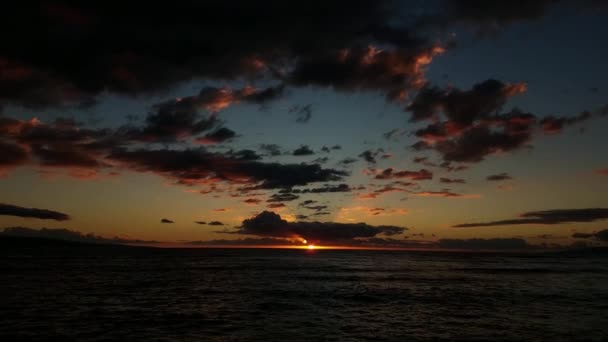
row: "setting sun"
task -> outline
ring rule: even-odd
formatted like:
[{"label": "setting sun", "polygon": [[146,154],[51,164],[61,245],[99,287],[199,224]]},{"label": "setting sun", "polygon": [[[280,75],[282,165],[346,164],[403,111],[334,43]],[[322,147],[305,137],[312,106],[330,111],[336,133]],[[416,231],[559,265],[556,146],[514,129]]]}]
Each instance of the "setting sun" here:
[{"label": "setting sun", "polygon": [[315,248],[315,246],[311,244],[310,246],[309,244],[307,248],[310,250],[314,250]]}]

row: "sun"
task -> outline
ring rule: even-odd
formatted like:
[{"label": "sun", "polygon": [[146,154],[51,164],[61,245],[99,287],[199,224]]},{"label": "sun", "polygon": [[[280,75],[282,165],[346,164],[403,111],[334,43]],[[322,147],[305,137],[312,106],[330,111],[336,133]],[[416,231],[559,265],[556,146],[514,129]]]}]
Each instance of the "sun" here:
[{"label": "sun", "polygon": [[315,246],[311,244],[307,246],[308,250],[314,250],[315,248]]}]

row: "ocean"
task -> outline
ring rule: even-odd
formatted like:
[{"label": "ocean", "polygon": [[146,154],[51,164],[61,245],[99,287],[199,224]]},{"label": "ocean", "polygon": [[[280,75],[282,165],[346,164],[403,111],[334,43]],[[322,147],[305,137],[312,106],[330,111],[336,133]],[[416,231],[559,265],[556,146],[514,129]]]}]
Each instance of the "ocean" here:
[{"label": "ocean", "polygon": [[80,248],[67,253],[30,250],[26,253],[5,252],[0,258],[0,341],[9,341],[396,341],[608,341],[608,257],[548,255],[510,255],[506,254],[344,250],[210,249]]}]

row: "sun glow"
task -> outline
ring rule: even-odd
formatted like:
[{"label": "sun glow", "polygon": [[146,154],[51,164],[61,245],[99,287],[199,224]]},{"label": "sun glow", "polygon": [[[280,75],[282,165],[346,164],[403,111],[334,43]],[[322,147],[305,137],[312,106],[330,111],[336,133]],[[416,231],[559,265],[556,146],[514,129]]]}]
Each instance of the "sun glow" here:
[{"label": "sun glow", "polygon": [[315,246],[311,244],[307,246],[308,250],[314,250],[315,248]]}]

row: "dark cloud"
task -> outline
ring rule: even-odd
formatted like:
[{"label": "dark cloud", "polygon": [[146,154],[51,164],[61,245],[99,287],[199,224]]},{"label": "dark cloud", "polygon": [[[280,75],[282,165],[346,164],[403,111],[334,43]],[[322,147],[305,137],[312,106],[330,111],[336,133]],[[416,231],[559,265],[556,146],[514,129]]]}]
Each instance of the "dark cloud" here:
[{"label": "dark cloud", "polygon": [[201,225],[205,225],[208,223],[205,221],[194,221],[194,223]]},{"label": "dark cloud", "polygon": [[406,132],[405,130],[396,128],[384,133],[383,132],[383,137],[388,140],[392,140],[400,136],[403,136]]},{"label": "dark cloud", "polygon": [[164,218],[159,222],[166,224],[170,224],[174,223],[174,221],[169,219]]},{"label": "dark cloud", "polygon": [[524,250],[532,247],[524,239],[518,238],[497,238],[485,239],[475,238],[473,239],[440,239],[438,242],[438,247],[445,249],[457,249],[480,250]]},{"label": "dark cloud", "polygon": [[501,174],[496,174],[487,176],[486,179],[486,180],[491,181],[501,181],[514,179],[511,176],[506,173],[499,173]]},{"label": "dark cloud", "polygon": [[313,155],[314,153],[315,152],[306,145],[301,145],[301,146],[293,151],[292,155],[297,156],[304,156]]},{"label": "dark cloud", "polygon": [[441,183],[452,184],[456,183],[457,184],[463,184],[467,182],[463,179],[454,179],[442,177],[440,180]]},{"label": "dark cloud", "polygon": [[452,226],[458,228],[477,227],[483,227],[509,225],[534,224],[541,224],[546,225],[577,222],[592,222],[600,220],[608,219],[608,208],[585,208],[583,209],[560,209],[541,211],[527,212],[519,215],[519,218],[504,220],[475,223],[466,223]]},{"label": "dark cloud", "polygon": [[349,184],[342,183],[341,184],[333,185],[326,184],[322,187],[315,188],[301,189],[294,189],[290,191],[293,193],[301,194],[314,193],[326,193],[347,192],[351,192],[351,188],[347,185]]},{"label": "dark cloud", "polygon": [[45,209],[31,208],[22,207],[14,205],[0,203],[0,215],[10,216],[14,216],[26,218],[48,219],[52,220],[61,221],[69,220],[70,216],[64,213],[59,212]]},{"label": "dark cloud", "polygon": [[540,124],[544,132],[549,134],[561,132],[565,127],[573,125],[584,122],[592,118],[592,113],[588,111],[584,111],[573,117],[560,117],[548,116],[540,120]]},{"label": "dark cloud", "polygon": [[267,208],[271,209],[275,209],[282,208],[286,206],[284,203],[278,202],[274,202],[276,203],[269,203],[267,206]]},{"label": "dark cloud", "polygon": [[367,150],[358,155],[360,156],[359,157],[371,164],[376,164],[377,162],[376,158],[380,155],[384,155],[385,151],[381,148],[379,148],[374,151],[370,150]]},{"label": "dark cloud", "polygon": [[29,157],[28,151],[22,147],[16,144],[11,143],[7,143],[0,140],[0,177],[3,173],[3,170],[7,170],[12,168],[26,163]]},{"label": "dark cloud", "polygon": [[375,177],[373,178],[382,180],[399,179],[424,180],[429,180],[433,178],[433,173],[425,169],[421,169],[417,171],[400,170],[395,170],[392,168],[388,168],[383,170],[374,170]]},{"label": "dark cloud", "polygon": [[329,207],[326,205],[318,205],[314,206],[310,205],[312,206],[302,206],[303,208],[320,212],[327,209]]},{"label": "dark cloud", "polygon": [[[306,2],[267,1],[262,5],[245,1],[209,2],[175,1],[169,6],[148,3],[144,13],[140,4],[130,3],[121,5],[120,10],[111,3],[78,3],[57,1],[32,4],[16,3],[6,7],[0,17],[0,36],[4,42],[0,62],[0,102],[32,107],[57,106],[68,104],[92,104],[101,93],[133,95],[157,93],[186,81],[203,79],[217,81],[269,79],[295,86],[314,85],[331,87],[344,91],[371,90],[386,92],[390,99],[399,97],[405,89],[420,85],[422,76],[422,68],[439,51],[433,43],[415,36],[405,25],[398,24],[398,16],[412,14],[397,10],[399,6],[391,1],[361,1],[356,4],[341,0],[325,4],[322,11]],[[259,103],[280,96],[282,87],[240,94],[239,100]],[[30,24],[16,35],[12,28],[19,27],[26,19]],[[367,46],[380,45],[382,50]]]},{"label": "dark cloud", "polygon": [[277,194],[270,195],[272,196],[266,201],[270,203],[275,202],[286,202],[295,200],[299,198],[299,197],[300,196],[289,193],[279,193]]},{"label": "dark cloud", "polygon": [[602,169],[596,170],[596,173],[600,175],[608,176],[608,168],[604,169]]},{"label": "dark cloud", "polygon": [[345,158],[339,162],[339,164],[344,165],[349,165],[354,163],[357,162],[357,159],[351,158]]},{"label": "dark cloud", "polygon": [[586,239],[593,238],[600,241],[608,241],[608,229],[604,229],[604,230],[597,231],[592,233],[585,233],[577,232],[572,235],[573,238],[577,238]]},{"label": "dark cloud", "polygon": [[141,243],[158,243],[158,241],[141,240],[117,237],[111,238],[102,237],[91,233],[85,234],[77,231],[60,228],[45,228],[35,229],[23,227],[8,227],[0,232],[0,236],[14,236],[21,237],[42,238],[62,240],[91,243],[111,243],[118,244]]},{"label": "dark cloud", "polygon": [[272,212],[265,211],[252,218],[244,220],[237,233],[241,234],[280,238],[293,238],[297,237],[312,241],[321,241],[325,242],[338,241],[351,241],[356,238],[370,238],[379,235],[383,235],[390,236],[399,234],[406,230],[406,228],[391,226],[371,226],[364,223],[344,223],[322,222],[289,222],[283,219],[278,215]]},{"label": "dark cloud", "polygon": [[454,139],[440,141],[436,143],[434,147],[442,156],[445,161],[467,162],[470,163],[483,161],[486,156],[502,152],[506,152],[516,150],[526,146],[526,143],[530,141],[532,136],[530,132],[510,133],[503,131],[496,131],[484,126],[480,126],[471,129]]},{"label": "dark cloud", "polygon": [[457,125],[468,126],[475,121],[498,113],[509,97],[524,92],[526,88],[525,84],[506,84],[498,80],[490,79],[483,82],[475,84],[471,90],[463,91],[456,88],[452,88],[445,90],[435,87],[425,86],[413,99],[406,109],[412,113],[411,120],[413,122],[432,119],[438,116],[440,112],[444,114],[450,122]]},{"label": "dark cloud", "polygon": [[208,225],[215,226],[222,226],[225,224],[219,221],[212,221],[208,223]]},{"label": "dark cloud", "polygon": [[226,155],[236,159],[238,160],[249,161],[261,160],[262,158],[263,157],[253,150],[247,149],[242,149],[244,150],[232,151],[232,150],[226,153]]},{"label": "dark cloud", "polygon": [[224,181],[238,183],[246,182],[252,185],[250,189],[272,189],[306,185],[317,182],[339,181],[348,173],[331,169],[324,169],[317,164],[290,164],[266,163],[230,158],[218,153],[210,153],[203,149],[169,150],[154,150],[140,149],[131,151],[122,149],[113,151],[109,157],[114,160],[121,162],[124,166],[139,172],[153,172],[175,180],[183,184],[193,185],[198,183],[219,182]]},{"label": "dark cloud", "polygon": [[282,154],[280,146],[276,144],[261,144],[260,147],[261,150],[271,156],[278,156]]},{"label": "dark cloud", "polygon": [[291,113],[295,113],[297,114],[296,121],[298,123],[308,123],[312,117],[312,106],[313,105],[310,104],[303,106],[294,106],[289,109],[290,114]]},{"label": "dark cloud", "polygon": [[410,193],[417,196],[426,197],[434,197],[455,198],[479,198],[480,196],[481,195],[471,194],[465,194],[455,193],[447,189],[443,189],[445,190],[437,191],[412,191],[408,193]]},{"label": "dark cloud", "polygon": [[257,204],[261,202],[262,202],[262,200],[258,198],[248,198],[243,201],[243,202],[249,204]]},{"label": "dark cloud", "polygon": [[207,134],[203,137],[196,140],[199,142],[205,144],[214,144],[229,141],[236,137],[236,133],[230,129],[225,127],[221,127],[213,132]]}]

